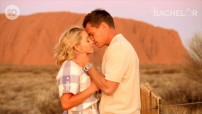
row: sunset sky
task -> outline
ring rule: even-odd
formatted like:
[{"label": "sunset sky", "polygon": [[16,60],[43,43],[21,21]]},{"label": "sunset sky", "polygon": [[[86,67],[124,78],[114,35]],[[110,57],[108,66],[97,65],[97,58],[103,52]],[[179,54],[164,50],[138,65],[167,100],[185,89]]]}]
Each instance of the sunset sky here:
[{"label": "sunset sky", "polygon": [[202,0],[54,0],[0,0],[0,13],[4,13],[5,10],[8,5],[16,5],[19,9],[21,15],[29,15],[34,13],[47,12],[63,12],[68,11],[78,13],[83,13],[85,14],[97,8],[102,8],[106,10],[113,16],[124,18],[129,18],[140,21],[143,21],[147,23],[169,29],[174,29],[178,32],[183,42],[186,46],[195,32],[202,34]]}]

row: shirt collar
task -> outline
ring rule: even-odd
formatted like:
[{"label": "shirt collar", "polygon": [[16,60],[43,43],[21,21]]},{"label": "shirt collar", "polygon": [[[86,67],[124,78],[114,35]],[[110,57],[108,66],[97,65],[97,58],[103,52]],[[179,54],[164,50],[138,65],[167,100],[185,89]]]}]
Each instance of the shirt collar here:
[{"label": "shirt collar", "polygon": [[117,42],[120,37],[124,37],[123,36],[122,34],[117,34],[117,35],[113,37],[112,42],[111,40],[110,45],[116,42]]}]

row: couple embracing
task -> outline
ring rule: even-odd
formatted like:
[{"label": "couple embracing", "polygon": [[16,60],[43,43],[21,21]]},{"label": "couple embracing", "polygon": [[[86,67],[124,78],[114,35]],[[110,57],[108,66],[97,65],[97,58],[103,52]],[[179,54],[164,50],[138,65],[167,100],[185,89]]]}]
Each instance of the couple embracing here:
[{"label": "couple embracing", "polygon": [[[64,113],[73,114],[140,114],[140,106],[139,65],[139,60],[137,55],[133,47],[122,34],[117,34],[115,28],[114,22],[112,17],[107,11],[100,9],[96,9],[90,13],[85,16],[83,23],[83,27],[73,27],[68,30],[64,31],[55,47],[55,57],[57,64],[61,67],[56,78],[58,86],[60,99],[61,103]],[[108,46],[103,57],[102,64],[102,72],[100,73],[93,64],[88,55],[94,52],[94,45],[101,49],[104,46]],[[94,94],[101,89],[101,99],[98,107],[98,100]]]}]

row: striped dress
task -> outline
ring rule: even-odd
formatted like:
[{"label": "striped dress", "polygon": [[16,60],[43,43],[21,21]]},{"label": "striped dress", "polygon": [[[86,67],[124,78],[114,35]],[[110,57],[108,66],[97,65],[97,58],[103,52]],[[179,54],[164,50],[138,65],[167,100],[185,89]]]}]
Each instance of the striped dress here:
[{"label": "striped dress", "polygon": [[[60,97],[65,93],[71,93],[75,95],[83,91],[89,87],[91,83],[91,79],[90,78],[86,73],[87,72],[83,71],[82,67],[81,67],[73,61],[69,60],[71,61],[65,61],[62,65],[58,73],[56,78],[58,86],[59,91],[59,95]],[[96,99],[94,95],[92,95],[84,101],[79,105],[72,108],[67,111],[64,111],[63,114],[98,114],[97,105],[98,100]]]}]

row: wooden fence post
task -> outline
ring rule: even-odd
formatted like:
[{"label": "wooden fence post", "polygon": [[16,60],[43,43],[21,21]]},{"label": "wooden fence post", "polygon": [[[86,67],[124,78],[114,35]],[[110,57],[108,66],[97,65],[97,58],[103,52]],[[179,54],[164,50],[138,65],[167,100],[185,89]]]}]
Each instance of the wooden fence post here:
[{"label": "wooden fence post", "polygon": [[141,83],[140,87],[141,103],[141,114],[161,114],[160,111],[160,106],[161,98],[152,92],[152,90],[149,84],[147,83]]}]

